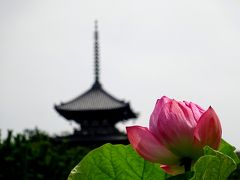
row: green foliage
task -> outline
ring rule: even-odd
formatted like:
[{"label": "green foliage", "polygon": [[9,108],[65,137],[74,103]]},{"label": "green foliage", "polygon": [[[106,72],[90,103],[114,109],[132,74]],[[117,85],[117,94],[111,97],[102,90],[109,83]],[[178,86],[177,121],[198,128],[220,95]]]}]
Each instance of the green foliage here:
[{"label": "green foliage", "polygon": [[216,151],[207,146],[205,148],[204,147],[205,155],[199,158],[194,167],[194,173],[195,171],[193,178],[190,180],[207,180],[211,179],[215,180],[226,180],[232,171],[236,169],[236,162],[230,157],[218,151]]},{"label": "green foliage", "polygon": [[222,138],[221,144],[219,150],[221,152],[231,157],[237,164],[240,163],[240,162],[239,158],[235,152],[234,152],[236,148],[228,143],[224,140]]},{"label": "green foliage", "polygon": [[[145,179],[153,179],[162,180],[167,179],[171,180],[178,179],[190,179],[192,176],[192,180],[203,179],[226,179],[233,180],[240,179],[240,169],[239,152],[236,156],[235,148],[223,140],[218,152],[208,147],[205,148],[205,155],[198,160],[193,168],[194,172],[190,172],[176,176],[167,175],[160,169],[159,164],[154,164],[144,160],[132,149],[130,145],[126,146],[122,145],[115,145],[107,144],[88,153],[91,149],[83,147],[71,147],[67,142],[59,144],[53,143],[52,139],[45,133],[36,129],[34,130],[27,130],[23,133],[14,136],[11,131],[8,132],[8,136],[4,140],[0,138],[0,179],[10,179],[27,180],[32,179],[36,180],[45,179],[55,180],[67,179],[69,174],[69,180],[79,180],[118,179],[130,180]],[[81,161],[77,166],[75,165],[80,161]]]},{"label": "green foliage", "polygon": [[231,174],[228,178],[230,180],[230,179],[233,180],[240,179],[240,152],[235,152],[235,150],[236,148],[228,143],[222,139],[221,144],[219,150],[221,152],[229,156],[234,160],[237,165],[237,167]]},{"label": "green foliage", "polygon": [[165,179],[169,180],[186,180],[190,179],[193,175],[193,172],[191,171],[188,172],[183,174],[175,175],[177,176],[172,176],[168,178]]},{"label": "green foliage", "polygon": [[67,177],[72,168],[78,163],[89,150],[88,148],[78,147],[69,147],[67,143],[53,144],[51,138],[46,134],[36,129],[34,130],[26,130],[24,133],[13,136],[11,131],[8,132],[8,137],[4,140],[0,140],[0,179],[16,179],[20,180],[22,179],[26,180],[31,179],[48,179],[55,180],[67,179]]},{"label": "green foliage", "polygon": [[[122,145],[115,145],[107,144],[94,150],[89,153],[90,148],[75,146],[70,146],[66,143],[53,143],[52,139],[45,133],[36,129],[34,130],[27,130],[23,133],[14,136],[11,131],[8,132],[8,136],[3,140],[0,136],[0,179],[15,179],[24,180],[35,179],[58,180],[65,179],[69,176],[69,180],[74,180],[79,179],[83,180],[100,179],[122,179],[126,180],[131,179],[160,179],[183,180],[192,178],[192,180],[203,179],[226,179],[233,180],[240,179],[240,162],[239,157],[240,153],[235,153],[235,148],[223,140],[218,151],[213,150],[207,146],[205,149],[205,155],[198,160],[193,168],[194,172],[190,172],[174,176],[167,175],[160,169],[159,164],[154,164],[144,160],[132,149],[130,145],[126,146]],[[73,167],[81,160],[82,160],[75,168]]]},{"label": "green foliage", "polygon": [[144,180],[155,179],[165,179],[165,174],[160,168],[158,164],[154,164],[146,161],[137,154],[130,146],[106,144],[90,152],[71,172],[68,179],[71,180],[114,180],[138,180],[146,179]]},{"label": "green foliage", "polygon": [[126,146],[122,145],[116,145],[106,144],[94,150],[87,154],[83,159],[71,172],[68,178],[70,180],[99,180],[104,179],[109,180],[114,179],[119,180],[138,179],[177,180],[213,180],[240,179],[239,168],[239,159],[235,152],[234,153],[235,148],[223,140],[220,146],[219,151],[214,150],[209,147],[208,146],[204,148],[204,155],[198,159],[193,168],[193,170],[186,173],[175,176],[171,176],[166,174],[159,168],[159,164],[154,164],[144,160],[132,149],[130,145]]}]

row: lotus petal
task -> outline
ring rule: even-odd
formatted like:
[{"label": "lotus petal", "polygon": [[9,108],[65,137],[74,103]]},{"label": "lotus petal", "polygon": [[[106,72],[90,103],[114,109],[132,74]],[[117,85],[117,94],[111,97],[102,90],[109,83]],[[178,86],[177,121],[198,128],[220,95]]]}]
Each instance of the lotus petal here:
[{"label": "lotus petal", "polygon": [[207,111],[206,112],[202,114],[194,131],[194,136],[196,144],[200,146],[201,147],[203,147],[207,145],[215,149],[216,149],[219,147],[221,139],[222,131],[220,122],[218,117],[212,107],[209,107]]},{"label": "lotus petal", "polygon": [[174,164],[178,162],[179,162],[179,158],[171,152],[164,146],[161,143],[147,128],[139,126],[130,126],[132,127],[127,127],[127,132],[128,138],[130,142],[133,147],[143,158],[152,162],[159,163],[163,163]]}]

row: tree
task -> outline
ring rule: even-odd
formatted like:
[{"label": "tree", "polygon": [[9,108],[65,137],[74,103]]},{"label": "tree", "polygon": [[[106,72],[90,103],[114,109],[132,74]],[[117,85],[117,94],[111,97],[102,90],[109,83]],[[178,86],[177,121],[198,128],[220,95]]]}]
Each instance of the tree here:
[{"label": "tree", "polygon": [[26,130],[22,133],[13,136],[12,131],[8,131],[8,135],[4,140],[0,139],[0,179],[22,179],[26,180],[31,179],[55,179],[59,180],[63,179],[67,179],[68,175],[73,167],[80,162],[80,160],[92,149],[84,147],[71,147],[67,142],[57,143],[59,144],[53,143],[52,138],[45,133],[36,129],[32,130]]}]

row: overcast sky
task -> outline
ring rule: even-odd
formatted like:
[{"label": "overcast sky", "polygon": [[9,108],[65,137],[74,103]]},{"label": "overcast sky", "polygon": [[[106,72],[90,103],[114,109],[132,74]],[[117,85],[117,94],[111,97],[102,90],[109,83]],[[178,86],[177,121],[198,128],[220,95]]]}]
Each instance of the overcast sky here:
[{"label": "overcast sky", "polygon": [[[129,101],[133,110],[141,114],[135,124],[148,126],[149,117],[153,109],[156,99],[164,95],[180,100],[193,101],[206,109],[210,105],[214,108],[221,120],[223,131],[223,138],[240,149],[240,104],[240,20],[240,0],[223,1],[219,0],[203,0],[199,1],[187,0],[156,1],[124,0],[119,1],[109,0],[73,0],[69,1],[55,0],[0,0],[0,127],[4,136],[8,128],[21,133],[23,129],[37,127],[52,134],[67,131],[71,132],[73,126],[55,112],[52,105],[65,102],[79,95],[89,88],[93,82],[93,41],[94,19],[99,20],[100,40],[100,67],[101,71],[100,80],[107,91],[119,99]],[[118,126],[122,127],[134,123],[130,123]]]}]

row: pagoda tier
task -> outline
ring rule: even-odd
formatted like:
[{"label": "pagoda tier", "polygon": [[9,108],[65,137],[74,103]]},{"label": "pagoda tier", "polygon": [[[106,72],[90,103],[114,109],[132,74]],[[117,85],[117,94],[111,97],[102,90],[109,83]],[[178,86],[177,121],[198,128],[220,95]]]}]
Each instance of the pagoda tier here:
[{"label": "pagoda tier", "polygon": [[135,113],[131,109],[129,103],[124,102],[119,100],[115,98],[104,90],[99,82],[95,82],[93,86],[87,91],[81,95],[74,99],[66,103],[62,103],[59,105],[54,105],[57,112],[68,120],[73,120],[78,123],[82,125],[87,124],[86,121],[91,121],[100,124],[108,123],[110,125],[115,125],[119,121],[127,120],[128,119],[137,117]]},{"label": "pagoda tier", "polygon": [[74,133],[74,134],[66,136],[57,137],[52,141],[56,143],[64,142],[62,141],[67,142],[72,146],[76,146],[80,145],[82,146],[97,147],[102,145],[106,143],[119,144],[125,144],[125,145],[129,144],[129,142],[127,136],[124,134],[120,134],[101,136],[84,136],[80,134],[76,133]]}]

